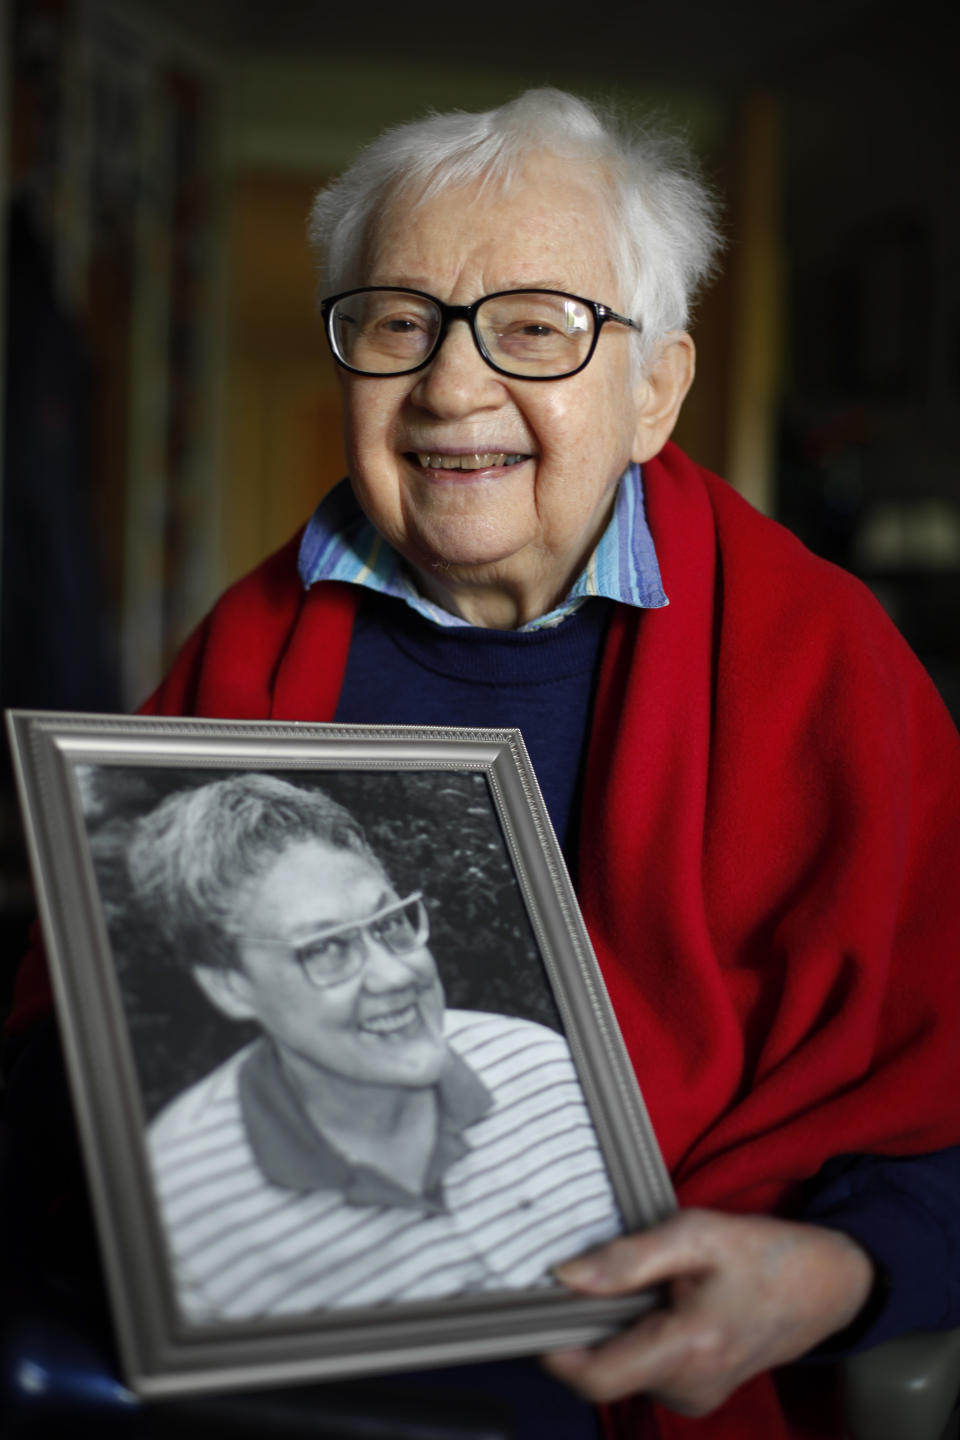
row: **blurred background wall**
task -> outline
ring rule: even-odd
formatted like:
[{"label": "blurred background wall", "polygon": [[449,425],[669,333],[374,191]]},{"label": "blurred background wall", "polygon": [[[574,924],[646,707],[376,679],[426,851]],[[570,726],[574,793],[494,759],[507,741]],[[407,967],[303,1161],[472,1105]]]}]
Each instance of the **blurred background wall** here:
[{"label": "blurred background wall", "polygon": [[[606,98],[631,115],[652,108],[686,131],[727,203],[725,272],[698,310],[699,375],[676,436],[688,450],[830,557],[871,583],[960,713],[960,255],[956,6],[859,0],[643,3],[489,0],[481,6],[366,0],[362,6],[254,0],[1,0],[0,151],[3,365],[2,704],[105,710],[133,707],[156,683],[176,647],[221,589],[289,535],[342,472],[337,389],[316,313],[303,227],[312,193],[385,125],[437,108],[482,109],[540,82]],[[18,924],[30,903],[8,770],[0,814],[0,914]]]}]

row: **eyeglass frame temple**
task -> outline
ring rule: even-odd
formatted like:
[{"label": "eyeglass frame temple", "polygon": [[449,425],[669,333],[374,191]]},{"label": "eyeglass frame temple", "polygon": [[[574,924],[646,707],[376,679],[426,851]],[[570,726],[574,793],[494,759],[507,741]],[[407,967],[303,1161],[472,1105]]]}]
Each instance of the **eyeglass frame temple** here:
[{"label": "eyeglass frame temple", "polygon": [[[468,324],[477,350],[482,360],[496,372],[509,378],[535,382],[548,382],[572,377],[587,367],[595,352],[603,325],[609,321],[614,321],[642,333],[642,323],[621,315],[605,305],[568,292],[547,288],[521,287],[488,294],[467,305],[451,305],[426,292],[402,286],[369,286],[355,288],[324,298],[320,304],[325,332],[335,361],[348,372],[366,378],[393,378],[418,373],[432,363],[444,342],[451,322],[461,318]],[[518,294],[546,294],[572,300],[589,308],[594,317],[594,329],[589,350],[580,364],[573,369],[557,375],[522,375],[499,366],[484,352],[476,326],[476,312],[487,301]],[[427,357],[413,368],[396,371],[373,372],[357,369],[340,356],[332,335],[331,311],[337,302],[352,295],[366,293],[396,293],[416,296],[429,301],[440,310],[440,321],[434,343]]]}]

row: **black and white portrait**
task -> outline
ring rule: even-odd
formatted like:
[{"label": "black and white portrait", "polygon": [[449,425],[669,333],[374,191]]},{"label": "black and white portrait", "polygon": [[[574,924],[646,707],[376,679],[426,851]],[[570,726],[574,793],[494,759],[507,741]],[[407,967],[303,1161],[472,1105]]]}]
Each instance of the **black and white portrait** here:
[{"label": "black and white portrait", "polygon": [[484,775],[449,771],[264,771],[85,765],[77,770],[96,875],[140,1084],[149,1157],[179,1312],[190,1322],[226,1322],[550,1285],[551,1266],[621,1231],[622,1222]]}]

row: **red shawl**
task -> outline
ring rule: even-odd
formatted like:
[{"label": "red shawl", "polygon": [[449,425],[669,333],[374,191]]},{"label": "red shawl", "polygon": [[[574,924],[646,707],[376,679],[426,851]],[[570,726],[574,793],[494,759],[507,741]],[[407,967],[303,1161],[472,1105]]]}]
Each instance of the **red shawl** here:
[{"label": "red shawl", "polygon": [[[930,681],[868,592],[851,577],[818,559],[671,445],[644,469],[647,509],[670,606],[652,613],[616,606],[605,648],[589,748],[580,849],[579,900],[680,1202],[744,1211],[786,1208],[797,1185],[837,1153],[920,1153],[960,1141],[960,963],[960,740]],[[319,585],[302,594],[294,540],[226,594],[192,637],[146,709],[154,714],[316,720],[332,719],[344,671],[357,595],[353,586]],[[810,1432],[786,1423],[770,1377],[759,1377],[707,1421],[686,1421],[636,1402],[616,1408],[617,1435],[777,1440]]]}]

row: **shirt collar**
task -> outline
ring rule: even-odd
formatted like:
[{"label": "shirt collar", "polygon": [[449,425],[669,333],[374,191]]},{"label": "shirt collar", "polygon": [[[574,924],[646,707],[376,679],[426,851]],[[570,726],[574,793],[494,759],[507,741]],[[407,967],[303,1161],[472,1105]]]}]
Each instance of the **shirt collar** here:
[{"label": "shirt collar", "polygon": [[490,1110],[494,1097],[469,1065],[451,1049],[437,1083],[438,1113],[437,1137],[427,1170],[423,1195],[414,1195],[371,1167],[352,1162],[315,1129],[287,1080],[274,1045],[265,1039],[255,1044],[241,1066],[238,1078],[240,1107],[248,1140],[262,1173],[269,1182],[299,1192],[326,1189],[338,1190],[347,1204],[396,1205],[437,1212],[444,1209],[443,1178],[449,1167],[469,1149],[462,1133]]},{"label": "shirt collar", "polygon": [[[470,623],[437,605],[419,591],[401,556],[383,539],[366,518],[355,499],[348,480],[343,480],[321,501],[306,527],[299,553],[299,573],[305,589],[320,581],[344,581],[402,599],[424,617],[444,627],[465,626]],[[640,465],[631,463],[620,480],[612,518],[585,566],[561,604],[520,629],[534,630],[561,622],[589,596],[604,597],[639,608],[661,608],[669,603],[663,588],[653,540],[646,519]]]}]

